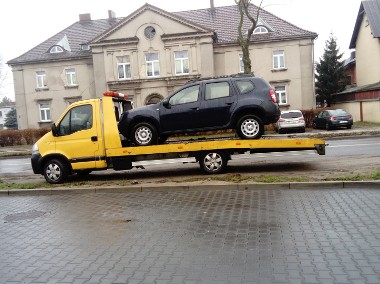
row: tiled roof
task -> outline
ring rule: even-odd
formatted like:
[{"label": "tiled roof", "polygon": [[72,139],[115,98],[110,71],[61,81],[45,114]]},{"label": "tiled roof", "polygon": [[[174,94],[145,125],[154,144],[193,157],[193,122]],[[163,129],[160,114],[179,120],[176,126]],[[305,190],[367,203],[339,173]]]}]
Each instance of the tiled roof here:
[{"label": "tiled roof", "polygon": [[380,90],[380,80],[379,82],[366,85],[362,86],[358,86],[352,87],[339,93],[335,94],[336,95],[340,95],[344,94],[355,93],[367,91]]},{"label": "tiled roof", "polygon": [[[215,31],[217,35],[217,43],[236,43],[237,39],[237,32],[240,19],[240,15],[237,5],[232,6],[216,7],[213,9],[210,8],[206,9],[194,10],[172,13]],[[316,38],[317,34],[300,28],[264,10],[261,10],[259,15],[262,20],[275,30],[266,34],[257,34],[253,36],[253,42],[268,41],[275,41],[302,38]],[[251,4],[249,8],[251,15],[256,15],[257,10],[257,6]],[[250,23],[247,18],[243,25],[243,30],[247,31],[250,26]]]},{"label": "tiled roof", "polygon": [[[87,50],[81,50],[81,45],[89,42],[97,35],[107,30],[118,22],[120,19],[107,19],[83,21],[78,21],[45,41],[22,55],[7,62],[7,64],[12,65],[40,62],[41,61],[52,61],[57,60],[61,61],[67,59],[91,57],[91,51]],[[72,51],[65,51],[61,53],[57,53],[53,54],[49,53],[49,49],[55,44],[61,40],[66,35]]]},{"label": "tiled roof", "polygon": [[[129,16],[124,18],[82,21],[77,22],[53,36],[34,48],[20,56],[7,62],[10,65],[33,63],[44,61],[50,61],[90,57],[92,52],[80,50],[80,44],[87,43],[103,34],[107,34],[107,30],[112,30],[121,21],[127,20]],[[185,21],[215,32],[217,38],[216,43],[220,44],[237,43],[237,28],[239,24],[240,15],[237,5],[228,6],[178,12],[170,13],[165,12]],[[260,13],[260,18],[274,30],[266,34],[256,34],[253,38],[254,42],[287,40],[291,39],[310,38],[315,39],[317,34],[300,28],[283,20],[262,9]],[[51,47],[62,39],[66,35],[72,51],[66,51],[62,53],[51,54],[48,52]],[[257,7],[251,4],[249,9],[252,14],[256,13]],[[250,24],[248,20],[244,22],[243,29],[248,30]],[[139,9],[156,7],[146,4]]]},{"label": "tiled roof", "polygon": [[369,23],[373,37],[378,38],[380,38],[380,0],[371,0],[367,1],[362,1],[362,2],[359,9],[354,29],[349,48],[351,49],[356,48],[356,42],[361,24],[363,19],[364,13],[367,15]]}]

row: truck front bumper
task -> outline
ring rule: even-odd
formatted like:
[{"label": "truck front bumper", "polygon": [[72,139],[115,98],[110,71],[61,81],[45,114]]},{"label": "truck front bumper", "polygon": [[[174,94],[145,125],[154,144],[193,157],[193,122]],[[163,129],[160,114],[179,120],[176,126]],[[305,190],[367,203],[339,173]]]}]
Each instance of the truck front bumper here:
[{"label": "truck front bumper", "polygon": [[41,166],[42,162],[42,157],[40,153],[33,153],[31,157],[31,163],[34,174],[41,174],[42,172]]}]

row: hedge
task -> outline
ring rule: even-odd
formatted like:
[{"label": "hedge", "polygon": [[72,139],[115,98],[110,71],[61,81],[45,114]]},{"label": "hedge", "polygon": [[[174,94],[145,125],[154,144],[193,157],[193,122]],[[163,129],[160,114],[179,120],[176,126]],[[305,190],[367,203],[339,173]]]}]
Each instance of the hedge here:
[{"label": "hedge", "polygon": [[20,130],[10,129],[0,130],[0,146],[3,147],[7,146],[26,145],[32,145],[40,138],[46,133],[50,130],[46,128],[41,128],[39,129],[28,129]]}]

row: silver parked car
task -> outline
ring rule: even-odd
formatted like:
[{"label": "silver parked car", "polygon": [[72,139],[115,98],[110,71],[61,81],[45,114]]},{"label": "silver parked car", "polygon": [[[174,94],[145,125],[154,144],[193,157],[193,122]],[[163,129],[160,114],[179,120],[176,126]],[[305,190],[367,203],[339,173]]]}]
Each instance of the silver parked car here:
[{"label": "silver parked car", "polygon": [[302,112],[299,110],[290,110],[286,111],[281,111],[281,115],[279,119],[276,124],[276,131],[280,134],[289,132],[293,131],[294,132],[305,132],[305,121]]}]

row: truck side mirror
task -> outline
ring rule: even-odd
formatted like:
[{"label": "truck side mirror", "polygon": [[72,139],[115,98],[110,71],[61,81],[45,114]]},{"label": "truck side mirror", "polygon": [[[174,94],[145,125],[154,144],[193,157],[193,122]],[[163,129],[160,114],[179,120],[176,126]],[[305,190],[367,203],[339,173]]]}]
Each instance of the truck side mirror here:
[{"label": "truck side mirror", "polygon": [[53,136],[58,136],[58,130],[54,122],[53,124],[52,122],[51,129]]}]

